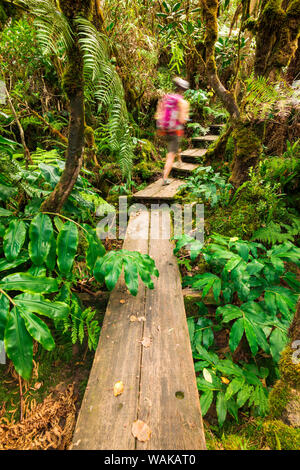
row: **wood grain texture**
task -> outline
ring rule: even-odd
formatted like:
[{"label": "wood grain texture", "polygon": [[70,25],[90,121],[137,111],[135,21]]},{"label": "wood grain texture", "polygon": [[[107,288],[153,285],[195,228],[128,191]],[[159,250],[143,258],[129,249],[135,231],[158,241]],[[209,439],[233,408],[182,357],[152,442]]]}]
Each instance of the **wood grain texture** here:
[{"label": "wood grain texture", "polygon": [[[145,443],[137,441],[137,449],[174,450],[205,449],[205,440],[192,355],[186,319],[179,272],[176,259],[173,254],[173,246],[169,240],[164,239],[164,224],[170,223],[165,214],[163,218],[158,216],[157,212],[151,211],[151,227],[149,255],[154,258],[160,274],[153,291],[147,291],[145,308],[146,318],[144,336],[151,339],[151,344],[149,348],[143,348],[142,358],[139,411],[138,418],[147,423],[152,430],[151,439]],[[154,228],[158,223],[160,227],[160,240],[153,238],[152,234],[158,232]]]},{"label": "wood grain texture", "polygon": [[[138,316],[143,314],[145,307],[145,291],[144,284],[140,284],[137,298],[129,294],[122,278],[111,294],[104,321],[98,346],[77,423],[73,439],[73,449],[84,450],[130,450],[135,448],[135,439],[131,432],[131,427],[137,416],[140,374],[141,337],[142,339],[143,322],[130,322],[130,315]],[[149,215],[147,210],[136,217],[131,217],[124,243],[124,248],[147,253],[148,249],[148,237]],[[124,384],[124,393],[116,398],[113,394],[114,384],[121,380]]]},{"label": "wood grain texture", "polygon": [[171,179],[171,183],[169,185],[163,186],[163,182],[162,178],[151,184],[146,188],[134,194],[133,197],[135,200],[150,201],[169,201],[173,199],[181,185],[184,184],[184,180]]},{"label": "wood grain texture", "polygon": [[196,169],[199,165],[199,164],[183,162],[176,162],[173,164],[172,171],[184,173],[189,173]]},{"label": "wood grain texture", "polygon": [[219,137],[218,135],[207,135],[203,136],[193,137],[192,140],[196,142],[205,141],[203,142],[209,141],[207,142],[212,142],[216,141]]},{"label": "wood grain texture", "polygon": [[[131,216],[124,244],[124,248],[150,254],[154,259],[161,275],[155,282],[155,290],[149,290],[140,285],[137,297],[130,296],[123,281],[119,281],[110,298],[102,329],[99,343],[73,438],[73,450],[132,450],[136,449],[167,450],[192,450],[205,449],[205,440],[198,393],[184,306],[180,277],[176,259],[173,254],[173,246],[170,241],[170,215],[168,211],[160,210],[151,210],[151,225],[148,212],[144,210],[135,216]],[[149,441],[142,443],[132,436],[132,423],[138,419],[144,421],[151,428],[151,436]],[[124,393],[116,398],[113,394],[114,384],[121,380],[124,384]],[[144,317],[145,321],[130,322],[131,315]]]}]

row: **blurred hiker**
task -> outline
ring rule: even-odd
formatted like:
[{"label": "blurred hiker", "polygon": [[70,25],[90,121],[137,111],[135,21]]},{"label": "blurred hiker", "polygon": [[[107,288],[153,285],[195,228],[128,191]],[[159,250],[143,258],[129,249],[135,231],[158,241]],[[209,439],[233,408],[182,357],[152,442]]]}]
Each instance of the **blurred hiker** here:
[{"label": "blurred hiker", "polygon": [[170,183],[168,177],[171,171],[176,155],[177,155],[179,163],[182,163],[179,151],[180,142],[181,138],[184,134],[184,126],[189,117],[189,103],[183,98],[183,94],[189,87],[189,83],[181,78],[177,77],[173,80],[175,87],[175,93],[166,94],[159,103],[155,117],[157,121],[158,134],[166,137],[167,151],[166,161],[163,174],[163,185],[166,185]]}]

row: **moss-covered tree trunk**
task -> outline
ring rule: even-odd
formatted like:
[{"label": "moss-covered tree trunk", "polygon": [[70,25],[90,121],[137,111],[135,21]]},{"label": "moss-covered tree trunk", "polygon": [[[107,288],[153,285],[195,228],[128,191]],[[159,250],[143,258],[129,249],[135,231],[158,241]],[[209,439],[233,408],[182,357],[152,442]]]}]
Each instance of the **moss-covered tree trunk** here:
[{"label": "moss-covered tree trunk", "polygon": [[268,445],[273,449],[294,450],[300,448],[300,301],[299,301],[294,319],[290,328],[289,335],[290,340],[288,345],[282,353],[279,365],[280,375],[280,379],[275,385],[269,397],[270,409],[270,415],[264,426],[265,433]]},{"label": "moss-covered tree trunk", "polygon": [[83,16],[87,18],[92,18],[94,7],[94,0],[60,0],[60,6],[61,10],[68,20],[74,35],[74,40],[71,48],[67,51],[68,57],[68,65],[63,77],[63,87],[69,100],[70,112],[68,143],[65,168],[59,181],[53,191],[48,198],[42,205],[42,211],[47,212],[59,212],[68,198],[78,177],[83,161],[85,120],[84,93],[83,61],[82,54],[78,41],[77,28],[74,19],[78,16]]},{"label": "moss-covered tree trunk", "polygon": [[[262,0],[261,5],[261,10],[257,21],[250,17],[251,13],[255,6],[248,0],[244,0],[243,5],[243,16],[242,21],[254,34],[257,42],[254,68],[256,75],[261,75],[273,78],[277,77],[283,66],[287,66],[294,55],[297,48],[299,33],[300,0]],[[215,44],[218,38],[218,22],[217,18],[219,4],[219,0],[202,0],[203,16],[205,23],[205,46],[206,50],[205,69],[210,84],[231,116],[231,122],[235,147],[230,181],[236,187],[240,186],[248,177],[250,167],[255,167],[259,159],[262,149],[262,135],[260,127],[243,116],[239,107],[234,93],[226,89],[219,79],[215,59]]]}]

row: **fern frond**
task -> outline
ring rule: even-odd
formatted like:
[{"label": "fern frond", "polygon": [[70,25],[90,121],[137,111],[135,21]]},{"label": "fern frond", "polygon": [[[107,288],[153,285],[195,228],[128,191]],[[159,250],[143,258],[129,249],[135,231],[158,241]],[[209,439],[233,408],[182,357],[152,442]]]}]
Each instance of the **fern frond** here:
[{"label": "fern frond", "polygon": [[54,52],[54,54],[58,54],[58,45],[61,45],[66,50],[72,46],[74,40],[71,28],[68,21],[62,13],[51,0],[23,0],[19,2],[29,9],[30,13],[36,18],[34,22],[37,29],[37,38],[41,46],[44,53]]},{"label": "fern frond", "polygon": [[[290,226],[282,224],[278,224],[274,222],[270,222],[267,226],[259,229],[255,232],[251,240],[253,241],[256,240],[272,245],[279,243],[283,243],[289,241],[294,242],[294,235],[296,235],[295,231],[295,227]],[[285,228],[288,231],[285,233],[282,232],[281,226]]]}]

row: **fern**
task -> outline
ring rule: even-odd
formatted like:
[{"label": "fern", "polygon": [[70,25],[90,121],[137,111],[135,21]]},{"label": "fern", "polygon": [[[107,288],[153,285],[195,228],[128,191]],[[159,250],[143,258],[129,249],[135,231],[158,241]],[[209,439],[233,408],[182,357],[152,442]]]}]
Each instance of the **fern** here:
[{"label": "fern", "polygon": [[292,90],[288,87],[282,88],[278,88],[266,78],[261,76],[255,78],[253,73],[246,81],[246,90],[241,107],[245,109],[246,114],[249,118],[253,117],[256,118],[258,117],[263,118],[267,117],[272,111],[282,114],[289,112],[290,108],[289,103],[292,94]]},{"label": "fern", "polygon": [[[130,134],[129,123],[122,82],[110,60],[110,46],[108,38],[97,30],[87,18],[77,17],[74,21],[76,32],[83,57],[84,67],[84,75],[87,95],[92,96],[98,105],[98,112],[107,111],[110,137],[110,147],[117,159],[124,177],[130,178],[133,158],[132,141]],[[46,0],[23,0],[22,3],[28,7],[30,11],[35,17],[35,24],[37,28],[37,38],[45,54],[51,52],[58,55],[62,48],[66,53],[66,57],[74,41],[74,34],[69,23],[54,2]]]},{"label": "fern", "polygon": [[[255,232],[251,240],[257,240],[270,245],[273,245],[277,243],[283,243],[289,241],[294,242],[295,237],[299,235],[300,231],[300,222],[296,217],[293,221],[292,225],[289,225],[281,223],[276,223],[273,221],[269,223],[266,227],[262,227]],[[281,226],[287,231],[283,233]]]}]

